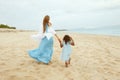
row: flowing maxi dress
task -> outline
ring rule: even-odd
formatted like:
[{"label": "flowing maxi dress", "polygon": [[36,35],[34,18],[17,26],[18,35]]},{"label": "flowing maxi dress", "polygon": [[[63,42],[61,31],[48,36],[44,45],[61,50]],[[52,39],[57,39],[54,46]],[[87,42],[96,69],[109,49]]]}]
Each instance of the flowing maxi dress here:
[{"label": "flowing maxi dress", "polygon": [[34,34],[33,38],[34,38],[38,37],[36,38],[40,39],[39,47],[33,50],[29,50],[28,52],[29,56],[36,60],[37,62],[41,62],[46,63],[46,64],[50,62],[52,57],[53,51],[53,35],[57,33],[55,31],[51,26],[50,28],[47,24],[46,26],[46,30],[45,33],[42,34],[42,37],[40,33],[40,37],[39,35],[35,36]]}]

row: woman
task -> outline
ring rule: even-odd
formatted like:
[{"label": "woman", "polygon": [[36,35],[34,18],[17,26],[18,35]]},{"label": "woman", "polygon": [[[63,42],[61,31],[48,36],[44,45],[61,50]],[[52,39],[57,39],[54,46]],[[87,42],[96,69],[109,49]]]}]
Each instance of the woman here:
[{"label": "woman", "polygon": [[48,64],[51,60],[51,59],[53,52],[53,36],[54,34],[61,45],[61,41],[54,30],[51,26],[52,24],[49,22],[50,18],[48,15],[46,15],[43,20],[43,32],[42,36],[41,41],[38,48],[33,50],[30,50],[29,53],[30,56],[39,62],[42,62]]}]

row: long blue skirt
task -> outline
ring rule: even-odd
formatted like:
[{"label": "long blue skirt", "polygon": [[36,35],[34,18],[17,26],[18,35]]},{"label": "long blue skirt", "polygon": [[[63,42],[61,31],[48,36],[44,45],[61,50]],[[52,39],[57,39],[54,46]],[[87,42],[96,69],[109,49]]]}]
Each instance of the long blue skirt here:
[{"label": "long blue skirt", "polygon": [[44,37],[41,41],[38,48],[33,50],[31,50],[28,52],[30,56],[31,57],[39,62],[48,63],[52,60],[51,59],[53,52],[53,37],[51,37],[48,41],[47,37]]}]

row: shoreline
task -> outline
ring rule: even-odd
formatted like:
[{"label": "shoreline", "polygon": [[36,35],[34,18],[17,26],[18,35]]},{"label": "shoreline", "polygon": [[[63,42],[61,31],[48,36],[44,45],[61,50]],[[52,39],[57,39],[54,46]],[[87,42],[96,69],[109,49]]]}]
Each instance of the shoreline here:
[{"label": "shoreline", "polygon": [[0,32],[36,32],[36,30],[28,30],[16,29],[10,29],[0,28]]},{"label": "shoreline", "polygon": [[[84,33],[72,31],[66,30],[54,30],[58,33],[66,33],[70,34],[68,33],[79,34],[86,35],[90,35],[103,36],[107,36],[116,37],[120,37],[120,35],[108,34],[104,34],[100,33],[102,34],[89,33]],[[15,29],[8,29],[0,28],[0,32],[31,32],[40,33],[36,30],[29,30]]]}]

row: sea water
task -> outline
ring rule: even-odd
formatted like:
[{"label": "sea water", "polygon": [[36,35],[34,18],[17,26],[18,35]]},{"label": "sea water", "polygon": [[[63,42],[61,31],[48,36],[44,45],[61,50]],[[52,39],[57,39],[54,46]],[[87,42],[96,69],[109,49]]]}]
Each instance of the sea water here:
[{"label": "sea water", "polygon": [[94,34],[107,35],[120,36],[120,27],[107,27],[105,28],[97,28],[85,29],[81,28],[68,30],[68,32],[74,32],[81,33],[90,34]]}]

